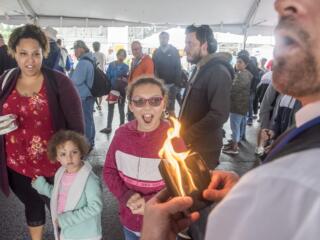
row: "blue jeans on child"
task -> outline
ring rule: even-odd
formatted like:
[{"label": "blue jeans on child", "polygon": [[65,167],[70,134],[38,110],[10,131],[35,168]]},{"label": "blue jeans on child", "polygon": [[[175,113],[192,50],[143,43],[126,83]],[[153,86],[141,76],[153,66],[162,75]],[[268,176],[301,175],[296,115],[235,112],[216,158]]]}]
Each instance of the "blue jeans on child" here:
[{"label": "blue jeans on child", "polygon": [[247,116],[234,113],[230,113],[230,125],[232,133],[232,141],[236,143],[238,143],[240,140],[243,135],[244,137],[245,125],[246,121],[246,117]]},{"label": "blue jeans on child", "polygon": [[125,235],[125,240],[139,240],[140,238],[140,236],[136,236],[138,235],[134,232],[125,227],[123,227],[124,237]]}]

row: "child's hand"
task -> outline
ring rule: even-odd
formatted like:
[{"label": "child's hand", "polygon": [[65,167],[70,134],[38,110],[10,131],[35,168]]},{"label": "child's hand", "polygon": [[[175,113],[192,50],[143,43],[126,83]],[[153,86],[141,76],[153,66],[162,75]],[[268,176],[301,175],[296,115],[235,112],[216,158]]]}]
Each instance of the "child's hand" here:
[{"label": "child's hand", "polygon": [[32,178],[32,183],[34,183],[37,179],[37,178],[40,176],[36,175]]},{"label": "child's hand", "polygon": [[56,226],[59,227],[58,217],[57,219],[56,217],[55,222]]},{"label": "child's hand", "polygon": [[128,200],[126,206],[132,210],[134,206],[134,202],[135,202],[142,197],[141,196],[139,193],[134,193]]},{"label": "child's hand", "polygon": [[46,183],[46,179],[42,176],[40,176],[34,175],[34,176],[31,181],[31,185],[34,189],[38,190],[40,188]]},{"label": "child's hand", "polygon": [[145,203],[146,203],[144,198],[142,197],[135,202],[134,210],[131,210],[133,214],[135,214],[144,215]]},{"label": "child's hand", "polygon": [[145,205],[145,201],[143,197],[138,193],[136,193],[132,195],[127,202],[126,206],[130,209],[133,214],[138,214],[143,215]]}]

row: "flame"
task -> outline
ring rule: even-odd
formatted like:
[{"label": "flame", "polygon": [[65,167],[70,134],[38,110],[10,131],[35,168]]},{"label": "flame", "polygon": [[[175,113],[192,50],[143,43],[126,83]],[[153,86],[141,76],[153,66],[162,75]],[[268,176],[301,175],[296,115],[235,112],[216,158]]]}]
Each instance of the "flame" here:
[{"label": "flame", "polygon": [[171,175],[173,176],[179,191],[183,197],[184,196],[187,195],[183,186],[184,179],[187,186],[190,193],[191,192],[197,189],[193,181],[190,171],[187,166],[185,161],[191,151],[182,152],[178,153],[174,150],[172,143],[173,138],[180,138],[180,131],[181,125],[177,119],[169,117],[173,124],[173,128],[169,128],[167,134],[167,138],[159,152],[159,155],[161,159],[170,165],[170,169],[172,170]]}]

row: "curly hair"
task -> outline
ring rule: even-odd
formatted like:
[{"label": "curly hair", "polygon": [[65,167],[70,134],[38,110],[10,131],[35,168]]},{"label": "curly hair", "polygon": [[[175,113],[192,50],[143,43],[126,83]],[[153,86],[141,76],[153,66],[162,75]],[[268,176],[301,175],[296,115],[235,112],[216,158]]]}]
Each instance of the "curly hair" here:
[{"label": "curly hair", "polygon": [[60,130],[52,136],[48,144],[47,151],[48,158],[52,161],[57,161],[57,149],[62,146],[68,141],[70,141],[77,146],[80,152],[82,157],[84,157],[89,151],[89,145],[85,137],[82,135],[74,131],[68,130]]},{"label": "curly hair", "polygon": [[26,25],[19,27],[15,28],[11,34],[9,38],[8,44],[9,50],[10,55],[14,57],[15,51],[16,53],[16,48],[22,38],[23,39],[30,38],[36,40],[39,44],[43,52],[43,57],[47,57],[50,50],[49,42],[45,34],[41,29],[41,28],[35,25],[31,24],[26,24]]}]

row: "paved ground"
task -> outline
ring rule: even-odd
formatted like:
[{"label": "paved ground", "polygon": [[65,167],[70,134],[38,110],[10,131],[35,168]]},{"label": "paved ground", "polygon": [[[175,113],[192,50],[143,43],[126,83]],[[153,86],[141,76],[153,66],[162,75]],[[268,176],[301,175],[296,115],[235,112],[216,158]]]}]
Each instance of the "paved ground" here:
[{"label": "paved ground", "polygon": [[[7,199],[0,191],[0,240],[28,240],[27,229],[24,218],[24,211],[23,206],[13,194]],[[244,142],[241,147],[241,153],[236,157],[232,158],[226,155],[222,154],[220,168],[233,170],[237,172],[241,175],[256,165],[258,164],[253,154],[257,128],[257,122],[253,126],[247,128],[247,141]],[[95,112],[94,116],[95,120],[97,133],[96,136],[96,144],[95,148],[89,156],[89,160],[92,164],[97,175],[101,176],[102,167],[104,163],[106,151],[113,136],[113,133],[109,136],[98,132],[106,125],[107,111],[107,106],[105,102],[104,103],[102,112]],[[103,230],[103,240],[122,240],[123,237],[117,211],[117,204],[114,198],[105,186],[103,189],[104,195],[104,205],[102,222]],[[44,239],[47,240],[54,240],[52,226],[48,213]],[[119,116],[117,110],[115,110],[115,117],[113,125],[116,128],[119,124]],[[228,136],[230,132],[228,123],[226,124],[225,128]]]}]

